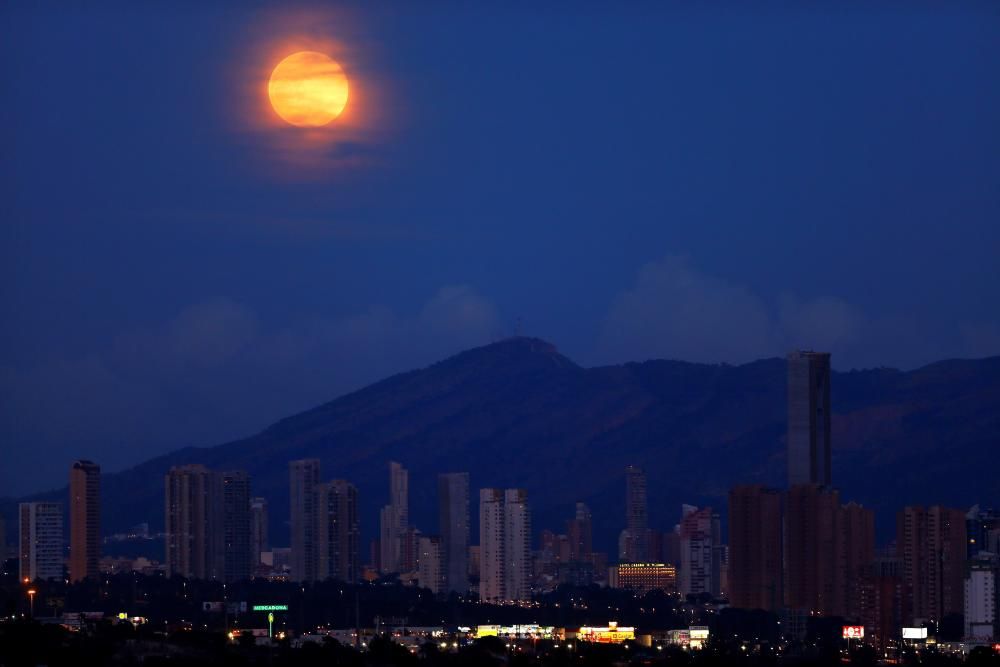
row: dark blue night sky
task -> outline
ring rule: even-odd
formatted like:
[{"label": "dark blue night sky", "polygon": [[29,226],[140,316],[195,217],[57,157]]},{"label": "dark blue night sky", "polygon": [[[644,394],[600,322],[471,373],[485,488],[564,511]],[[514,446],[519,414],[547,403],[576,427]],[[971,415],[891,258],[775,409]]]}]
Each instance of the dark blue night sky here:
[{"label": "dark blue night sky", "polygon": [[[385,376],[516,332],[542,337],[585,366],[661,357],[710,362],[744,362],[802,346],[833,351],[835,367],[916,366],[943,358],[1000,355],[1000,3],[795,3],[757,7],[647,3],[597,5],[510,3],[381,3],[344,8],[146,3],[80,9],[69,3],[6,5],[0,12],[0,156],[0,308],[0,496],[60,485],[72,458],[93,457],[110,472],[179,446],[221,442]],[[345,48],[345,68],[364,98],[363,131],[346,134],[309,162],[289,158],[286,143],[296,129],[255,127],[259,63],[292,34],[334,40]]]}]

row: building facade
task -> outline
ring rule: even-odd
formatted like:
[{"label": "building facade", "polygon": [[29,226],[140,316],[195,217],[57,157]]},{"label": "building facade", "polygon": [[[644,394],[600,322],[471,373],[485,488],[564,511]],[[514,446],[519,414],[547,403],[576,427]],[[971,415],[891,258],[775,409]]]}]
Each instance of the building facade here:
[{"label": "building facade", "polygon": [[776,611],[782,607],[783,593],[782,514],[782,495],[780,491],[759,485],[745,485],[732,488],[729,495],[729,556],[728,560],[729,578],[729,593],[731,604],[737,608]]},{"label": "building facade", "polygon": [[647,478],[643,468],[631,465],[626,467],[625,473],[626,487],[626,521],[625,532],[620,539],[619,555],[621,560],[627,562],[644,562],[648,560],[648,519]]},{"label": "building facade", "polygon": [[250,478],[246,471],[231,471],[222,473],[223,493],[224,580],[228,582],[239,581],[249,579],[260,555],[254,559],[251,543],[250,488]]},{"label": "building facade", "polygon": [[176,575],[190,578],[207,579],[222,579],[224,575],[224,565],[223,488],[221,476],[200,465],[174,466],[166,475],[165,483],[166,572],[168,577]]},{"label": "building facade", "polygon": [[444,591],[464,594],[468,589],[468,564],[467,560],[470,532],[469,473],[444,473],[438,476],[439,526],[444,574]]},{"label": "building facade", "polygon": [[317,578],[321,580],[330,578],[352,583],[359,580],[361,571],[360,556],[360,529],[358,513],[358,492],[354,485],[344,480],[333,480],[316,486],[317,525],[316,532],[318,545],[317,562]]},{"label": "building facade", "polygon": [[60,503],[39,502],[19,503],[19,576],[21,581],[26,583],[38,580],[47,580],[62,579],[64,575],[63,511]]},{"label": "building facade", "polygon": [[964,609],[964,580],[967,555],[966,512],[937,506],[930,507],[908,506],[897,514],[897,549],[902,562],[903,577],[913,592],[913,618],[929,621],[939,621],[949,614],[962,614]]},{"label": "building facade", "polygon": [[793,351],[787,356],[787,406],[788,412],[787,439],[788,485],[812,484],[831,485],[831,416],[830,393],[830,354],[810,351]]},{"label": "building facade", "polygon": [[716,548],[719,540],[719,517],[709,508],[699,508],[689,505],[683,505],[679,533],[680,553],[679,592],[683,595],[696,595],[705,593],[715,595],[719,595],[719,554]]},{"label": "building facade", "polygon": [[303,459],[289,462],[291,562],[290,560],[290,576],[293,581],[315,581],[318,577],[318,544],[315,533],[317,525],[316,488],[320,481],[320,461],[316,459]]},{"label": "building facade", "polygon": [[269,510],[266,498],[256,497],[250,501],[250,541],[251,563],[254,568],[261,562],[261,553],[270,551],[269,534]]},{"label": "building facade", "polygon": [[70,580],[74,582],[98,576],[101,547],[100,524],[100,485],[101,473],[100,466],[88,460],[78,460],[71,466],[69,483],[70,503],[70,548],[69,571]]}]

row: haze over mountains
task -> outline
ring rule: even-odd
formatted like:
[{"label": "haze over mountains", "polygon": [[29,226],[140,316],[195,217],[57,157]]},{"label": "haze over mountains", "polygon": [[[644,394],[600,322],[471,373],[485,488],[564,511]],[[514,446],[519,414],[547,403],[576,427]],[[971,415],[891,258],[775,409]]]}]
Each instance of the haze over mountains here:
[{"label": "haze over mountains", "polygon": [[[324,479],[345,478],[358,485],[364,538],[376,536],[378,508],[387,501],[387,461],[398,460],[410,469],[411,521],[425,532],[436,533],[436,475],[441,472],[470,471],[473,520],[477,510],[477,489],[488,486],[528,488],[536,534],[545,527],[561,532],[576,500],[586,501],[593,510],[596,548],[614,553],[616,537],[624,522],[624,466],[642,465],[648,473],[651,527],[668,530],[678,519],[681,503],[710,504],[725,513],[727,488],[736,483],[785,484],[785,360],[774,358],[736,366],[659,360],[593,368],[580,367],[544,340],[513,338],[461,353],[426,368],[400,374],[278,422],[254,436],[214,447],[182,449],[103,479],[103,532],[110,533],[148,519],[152,531],[163,530],[163,475],[172,464],[201,463],[215,469],[246,469],[252,477],[253,494],[269,498],[274,544],[287,543],[288,460],[311,457],[321,458]],[[877,510],[877,530],[884,540],[892,534],[895,510],[906,504],[992,505],[1000,502],[1000,356],[977,360],[942,361],[906,373],[891,368],[834,373],[831,382],[833,409],[833,480],[844,500],[855,500]],[[65,489],[43,496],[63,500]],[[9,501],[3,513],[13,518]]]}]

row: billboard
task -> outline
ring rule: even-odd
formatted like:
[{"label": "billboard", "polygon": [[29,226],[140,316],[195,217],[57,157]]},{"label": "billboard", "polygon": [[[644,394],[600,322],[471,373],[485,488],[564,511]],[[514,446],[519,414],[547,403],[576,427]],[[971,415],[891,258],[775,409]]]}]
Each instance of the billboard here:
[{"label": "billboard", "polygon": [[844,639],[860,639],[864,638],[864,626],[854,625],[849,626],[843,626],[842,631]]},{"label": "billboard", "polygon": [[902,627],[902,639],[926,639],[928,635],[927,628],[923,627],[918,628],[914,627]]}]

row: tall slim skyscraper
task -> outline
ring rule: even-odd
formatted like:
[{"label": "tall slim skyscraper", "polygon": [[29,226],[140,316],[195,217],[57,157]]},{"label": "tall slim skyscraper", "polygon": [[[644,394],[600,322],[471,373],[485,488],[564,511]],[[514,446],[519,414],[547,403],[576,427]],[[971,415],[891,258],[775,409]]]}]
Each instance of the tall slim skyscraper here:
[{"label": "tall slim skyscraper", "polygon": [[64,567],[63,513],[60,503],[37,502],[19,503],[19,576],[22,581],[62,579]]},{"label": "tall slim skyscraper", "polygon": [[224,578],[228,582],[249,579],[258,560],[252,559],[250,501],[250,480],[246,471],[231,471],[222,474],[223,488]]},{"label": "tall slim skyscraper", "polygon": [[505,561],[505,590],[509,600],[529,600],[531,596],[531,577],[532,571],[531,546],[531,522],[530,511],[527,501],[527,492],[523,489],[506,489],[504,509],[505,517],[505,530],[504,539],[506,556]]},{"label": "tall slim skyscraper", "polygon": [[389,462],[389,503],[380,511],[380,535],[381,563],[383,572],[399,572],[402,564],[402,546],[401,539],[409,526],[408,513],[408,471],[400,464],[396,462]]},{"label": "tall slim skyscraper", "polygon": [[782,569],[782,499],[781,492],[758,485],[736,486],[729,493],[729,593],[732,606],[736,608],[749,609],[777,610],[781,608],[783,596]]},{"label": "tall slim skyscraper", "polygon": [[680,559],[679,590],[683,595],[708,593],[718,595],[718,564],[715,546],[719,531],[719,517],[709,508],[699,508],[689,505],[683,505],[679,536],[680,546]]},{"label": "tall slim skyscraper", "polygon": [[441,539],[442,566],[444,573],[444,592],[457,592],[464,595],[468,588],[468,572],[467,556],[469,544],[470,519],[469,498],[469,473],[447,473],[438,475],[439,524]]},{"label": "tall slim skyscraper", "polygon": [[831,441],[830,354],[810,351],[794,351],[787,355],[787,404],[788,414],[787,437],[788,485],[811,484],[831,485]]},{"label": "tall slim skyscraper", "polygon": [[479,542],[480,552],[479,562],[480,580],[480,600],[494,602],[509,599],[506,594],[504,573],[506,556],[505,547],[504,495],[502,489],[493,488],[480,489],[479,519],[480,523],[480,538]]},{"label": "tall slim skyscraper", "polygon": [[165,479],[166,576],[177,575],[190,578],[209,579],[223,579],[225,570],[223,485],[221,476],[201,465],[172,466]]},{"label": "tall slim skyscraper", "polygon": [[628,562],[645,562],[648,558],[648,523],[647,480],[646,475],[642,468],[630,465],[626,467],[626,527],[627,535],[623,536],[622,553],[622,559]]},{"label": "tall slim skyscraper", "polygon": [[315,581],[317,577],[318,557],[316,533],[317,525],[316,488],[320,481],[320,461],[316,459],[303,459],[289,462],[290,488],[291,575],[293,581]]},{"label": "tall slim skyscraper", "polygon": [[318,579],[331,578],[347,582],[356,582],[360,575],[360,533],[358,513],[358,492],[354,485],[344,480],[335,480],[318,485],[316,489],[318,520],[317,530],[318,552]]},{"label": "tall slim skyscraper", "polygon": [[250,548],[251,566],[255,568],[260,563],[261,553],[270,550],[269,539],[269,512],[266,498],[258,497],[252,499],[250,503]]},{"label": "tall slim skyscraper", "polygon": [[100,466],[88,460],[78,460],[71,466],[69,483],[70,501],[70,550],[69,573],[71,582],[97,577],[99,573],[100,549]]},{"label": "tall slim skyscraper", "polygon": [[584,502],[577,502],[574,518],[567,521],[567,534],[569,542],[569,556],[571,561],[583,561],[588,560],[593,550],[592,545],[592,518],[590,508]]}]

